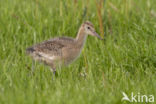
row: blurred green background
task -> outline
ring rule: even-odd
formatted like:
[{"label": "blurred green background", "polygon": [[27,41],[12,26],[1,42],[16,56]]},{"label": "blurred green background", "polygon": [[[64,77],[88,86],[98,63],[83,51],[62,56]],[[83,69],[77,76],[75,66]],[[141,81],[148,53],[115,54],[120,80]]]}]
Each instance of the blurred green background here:
[{"label": "blurred green background", "polygon": [[[0,103],[3,104],[75,104],[111,104],[132,103],[125,101],[121,102],[122,96],[122,91],[131,97],[131,91],[135,94],[150,95],[156,96],[156,4],[156,0],[0,0]],[[54,80],[50,80],[52,75],[48,67],[38,63],[35,64],[35,72],[32,76],[31,72],[32,60],[26,56],[25,49],[34,44],[54,37],[63,36],[75,37],[80,25],[87,20],[91,21],[94,25],[97,32],[104,38],[103,42],[97,39],[89,36],[86,43],[80,58],[68,67],[64,67],[60,70],[56,70],[58,74]],[[86,77],[81,76],[86,73]]]}]

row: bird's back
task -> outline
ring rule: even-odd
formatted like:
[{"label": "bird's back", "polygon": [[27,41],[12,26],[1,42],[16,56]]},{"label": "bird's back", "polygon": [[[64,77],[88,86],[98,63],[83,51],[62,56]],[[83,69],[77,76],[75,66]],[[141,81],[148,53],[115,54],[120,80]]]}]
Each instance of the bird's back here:
[{"label": "bird's back", "polygon": [[31,47],[27,48],[27,50],[26,50],[28,54],[34,58],[36,60],[42,61],[48,64],[50,63],[58,60],[58,61],[62,59],[62,57],[63,51],[61,51],[65,48],[71,47],[75,40],[73,38],[67,37],[57,37],[59,38],[54,38],[43,42],[35,45]]}]

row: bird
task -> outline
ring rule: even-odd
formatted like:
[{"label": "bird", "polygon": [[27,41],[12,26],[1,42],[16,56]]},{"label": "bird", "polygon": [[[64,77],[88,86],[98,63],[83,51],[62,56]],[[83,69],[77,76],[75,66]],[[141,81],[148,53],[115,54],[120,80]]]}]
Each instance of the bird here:
[{"label": "bird", "polygon": [[46,65],[50,66],[50,70],[55,74],[56,70],[57,67],[62,66],[67,66],[79,57],[83,47],[84,47],[85,42],[88,35],[94,36],[102,40],[102,38],[97,34],[93,25],[90,21],[84,21],[86,22],[82,23],[78,31],[76,38],[66,37],[65,36],[61,37],[57,37],[47,40],[44,41],[40,43],[34,45],[26,49],[26,53],[35,61],[38,61],[44,63]]}]

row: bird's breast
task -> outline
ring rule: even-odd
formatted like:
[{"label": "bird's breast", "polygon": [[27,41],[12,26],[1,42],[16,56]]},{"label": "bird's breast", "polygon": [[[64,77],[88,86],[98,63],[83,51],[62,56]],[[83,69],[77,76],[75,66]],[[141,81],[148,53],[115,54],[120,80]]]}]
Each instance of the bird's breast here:
[{"label": "bird's breast", "polygon": [[63,57],[64,64],[67,65],[74,61],[74,59],[75,61],[80,54],[82,49],[83,48],[72,47],[74,48],[68,48],[64,49],[62,55],[63,53],[62,57]]}]

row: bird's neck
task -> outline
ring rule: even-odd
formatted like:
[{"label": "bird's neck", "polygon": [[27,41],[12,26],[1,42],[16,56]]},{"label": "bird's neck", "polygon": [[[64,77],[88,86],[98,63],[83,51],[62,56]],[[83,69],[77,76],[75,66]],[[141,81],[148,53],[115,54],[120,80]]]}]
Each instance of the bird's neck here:
[{"label": "bird's neck", "polygon": [[86,40],[87,36],[87,33],[86,35],[85,31],[83,27],[80,27],[80,28],[77,35],[76,40],[76,42],[79,47],[83,47],[84,44]]}]

